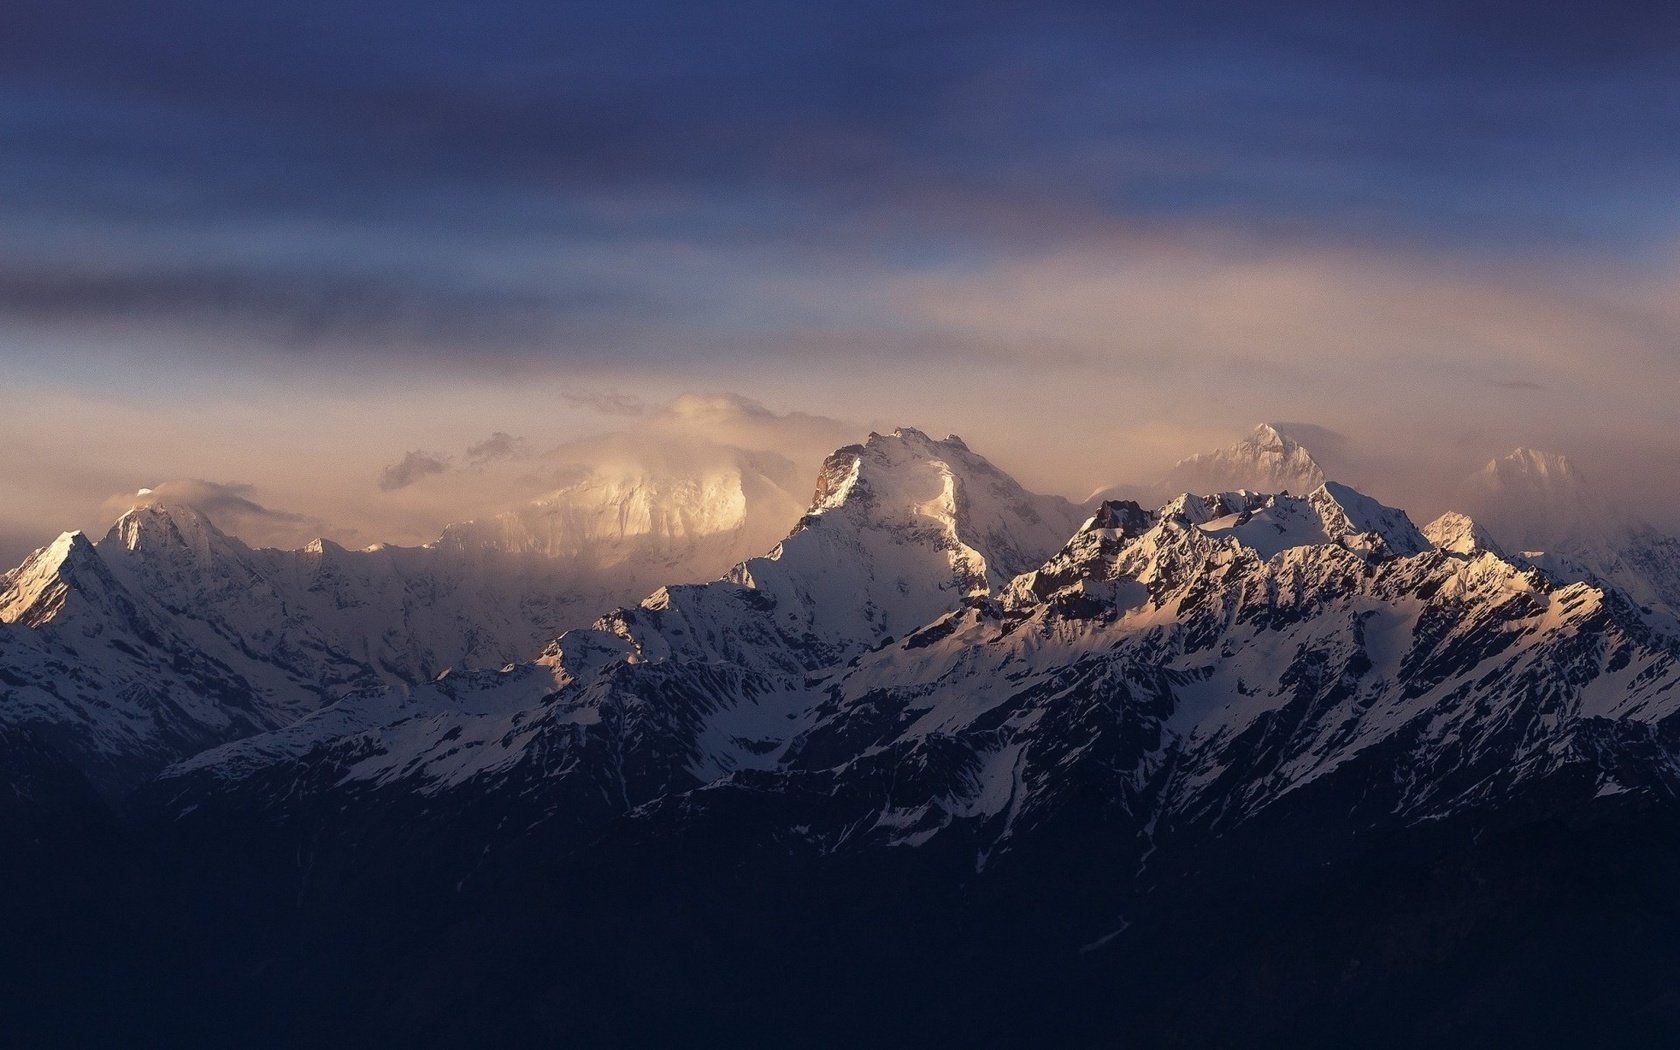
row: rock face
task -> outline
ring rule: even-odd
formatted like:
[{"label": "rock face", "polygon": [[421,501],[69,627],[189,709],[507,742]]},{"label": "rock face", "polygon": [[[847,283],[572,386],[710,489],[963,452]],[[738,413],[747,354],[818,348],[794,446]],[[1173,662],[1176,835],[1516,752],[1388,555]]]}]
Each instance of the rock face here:
[{"label": "rock face", "polygon": [[[1666,919],[1646,917],[1636,941],[1606,942],[1621,908],[1661,908],[1680,855],[1665,848],[1680,813],[1680,648],[1618,584],[1555,573],[1459,513],[1418,529],[1406,515],[1335,481],[1276,493],[1239,489],[1179,494],[1155,508],[1108,500],[1083,516],[1065,501],[1033,495],[957,440],[904,429],[837,450],[822,466],[808,509],[781,542],[709,583],[672,584],[502,664],[461,658],[459,626],[434,618],[455,593],[438,584],[376,639],[333,613],[370,601],[365,564],[345,551],[253,552],[193,516],[157,509],[125,518],[100,545],[68,535],[0,581],[7,719],[42,784],[78,767],[115,785],[109,753],[177,759],[125,798],[126,832],[169,860],[156,899],[170,929],[194,931],[205,966],[256,955],[262,979],[232,985],[227,1025],[287,1002],[269,1030],[294,1039],[325,1023],[343,1035],[455,1045],[492,1035],[508,1042],[901,1042],[934,1026],[972,1042],[1093,1041],[1122,1026],[1149,1044],[1338,1045],[1558,1032],[1585,995],[1647,1022],[1679,965]],[[1654,976],[1613,989],[1493,984],[1463,977],[1466,960],[1573,975],[1601,948]],[[904,1009],[834,1010],[917,982],[927,993]],[[1524,940],[1535,909],[1549,909],[1556,937]],[[507,555],[527,554],[528,527],[496,541]],[[1219,1007],[1196,1010],[1194,988],[1221,987]]]}]

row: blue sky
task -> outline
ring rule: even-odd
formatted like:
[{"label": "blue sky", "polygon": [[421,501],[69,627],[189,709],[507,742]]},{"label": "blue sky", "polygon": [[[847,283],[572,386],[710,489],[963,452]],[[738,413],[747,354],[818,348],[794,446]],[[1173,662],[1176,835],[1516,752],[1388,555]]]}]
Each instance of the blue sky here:
[{"label": "blue sky", "polygon": [[[1356,430],[1377,390],[1400,389],[1407,404],[1377,418],[1430,448],[1524,440],[1659,456],[1673,450],[1650,383],[1677,377],[1673,297],[1680,228],[1680,9],[1671,4],[1305,4],[289,2],[260,6],[196,0],[59,4],[19,0],[0,13],[0,346],[12,390],[89,407],[67,441],[99,449],[97,406],[149,407],[182,428],[228,404],[300,418],[335,396],[404,413],[451,383],[524,419],[542,385],[662,399],[686,389],[721,389],[850,420],[951,421],[972,438],[1018,447],[1029,428],[1007,416],[1048,412],[1103,380],[1117,383],[1090,473],[1139,471],[1169,443],[1280,416]],[[586,415],[554,398],[557,437],[592,425]],[[399,458],[407,433],[393,420],[389,448],[365,447],[367,460]],[[1287,305],[1287,320],[1230,307],[1259,300]],[[182,464],[138,458],[125,470],[141,478]],[[254,449],[238,480],[262,484],[267,463]],[[1088,479],[1050,471],[1040,481],[1070,490]],[[1631,417],[1603,434],[1607,405]],[[1572,400],[1519,397],[1569,386]],[[16,464],[2,481],[39,488]]]}]

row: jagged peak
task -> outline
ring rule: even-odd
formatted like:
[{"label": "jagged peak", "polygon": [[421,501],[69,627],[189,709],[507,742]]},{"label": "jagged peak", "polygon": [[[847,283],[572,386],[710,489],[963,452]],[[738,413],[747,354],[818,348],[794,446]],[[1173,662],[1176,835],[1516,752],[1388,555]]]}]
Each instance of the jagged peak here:
[{"label": "jagged peak", "polygon": [[1263,422],[1256,425],[1248,436],[1248,440],[1258,443],[1272,444],[1274,443],[1289,446],[1298,446],[1297,442],[1285,434],[1273,423]]},{"label": "jagged peak", "polygon": [[[138,502],[122,513],[112,527],[117,528],[128,522],[132,522],[136,528],[172,527],[181,532],[205,530],[218,531],[208,517],[196,507],[188,503],[148,500],[143,502]],[[141,489],[140,493],[150,493],[151,490]]]},{"label": "jagged peak", "polygon": [[898,426],[888,433],[871,432],[865,442],[865,446],[883,446],[896,443],[921,447],[944,447],[968,451],[966,444],[954,435],[950,435],[943,439],[937,439],[921,429],[907,426]]},{"label": "jagged peak", "polygon": [[99,586],[95,581],[106,578],[105,569],[93,545],[80,530],[62,533],[51,543],[33,552],[16,568],[0,576],[0,623],[22,623],[28,626],[37,626],[56,615],[62,607],[68,590],[78,586]]},{"label": "jagged peak", "polygon": [[1306,448],[1275,424],[1261,423],[1232,445],[1187,457],[1179,461],[1168,473],[1165,486],[1169,492],[1254,489],[1259,491],[1305,493],[1322,484],[1328,477]]},{"label": "jagged peak", "polygon": [[1096,513],[1083,524],[1080,531],[1085,532],[1097,530],[1118,532],[1123,538],[1139,535],[1154,524],[1156,515],[1132,500],[1105,500],[1099,507]]},{"label": "jagged peak", "polygon": [[963,563],[962,574],[977,586],[996,586],[1040,564],[1063,545],[1079,523],[1078,510],[1065,500],[1034,494],[956,437],[935,440],[916,428],[901,427],[886,435],[874,433],[862,444],[844,446],[828,457],[819,473],[811,509],[795,530],[795,534],[817,527],[889,532],[902,538],[913,536]]},{"label": "jagged peak", "polygon": [[1328,547],[1372,563],[1425,553],[1431,546],[1405,514],[1345,485],[1326,481],[1306,495],[1241,491],[1181,495],[1152,514],[1131,501],[1106,501],[1056,557],[1037,570],[1018,577],[1002,595],[1005,607],[1017,610],[1053,602],[1071,609],[1115,609],[1124,603],[1117,583],[1127,578],[1152,588],[1165,579],[1174,588],[1217,565],[1229,564],[1235,548],[1245,549],[1266,563],[1286,552]]},{"label": "jagged peak", "polygon": [[1509,550],[1579,549],[1610,544],[1630,531],[1631,520],[1602,497],[1566,455],[1524,446],[1492,461],[1464,480],[1454,499]]},{"label": "jagged peak", "polygon": [[1422,533],[1436,549],[1449,553],[1468,556],[1480,552],[1487,552],[1503,558],[1505,553],[1488,531],[1466,514],[1455,511],[1447,511],[1422,528]]},{"label": "jagged peak", "polygon": [[1414,555],[1430,549],[1431,544],[1403,510],[1388,506],[1348,485],[1327,480],[1305,498],[1317,509],[1328,535],[1337,537],[1338,529],[1344,546],[1352,545],[1364,537],[1375,537],[1380,543],[1380,549],[1373,547],[1368,553],[1379,554]]},{"label": "jagged peak", "polygon": [[828,457],[821,468],[811,507],[811,513],[829,510],[851,501],[871,498],[890,479],[904,480],[914,473],[932,471],[953,475],[959,487],[968,474],[985,474],[991,480],[1019,489],[1019,485],[954,435],[941,440],[913,427],[898,427],[888,434],[871,432],[863,444],[842,446]]},{"label": "jagged peak", "polygon": [[1305,453],[1305,447],[1273,423],[1262,422],[1254,426],[1247,434],[1232,445],[1223,449],[1200,453],[1186,458],[1192,460],[1217,454],[1230,449],[1253,449],[1265,452],[1277,452],[1287,454],[1298,451]]},{"label": "jagged peak", "polygon": [[1266,504],[1270,497],[1266,494],[1238,488],[1238,490],[1203,494],[1183,493],[1166,502],[1156,514],[1161,520],[1171,520],[1186,525],[1197,525],[1229,515],[1251,512]]},{"label": "jagged peak", "polygon": [[1505,493],[1532,496],[1543,494],[1550,499],[1586,500],[1591,495],[1583,478],[1570,458],[1564,454],[1521,446],[1504,456],[1490,460],[1482,470],[1467,481],[1471,486],[1492,494]]},{"label": "jagged peak", "polygon": [[1588,486],[1572,460],[1565,454],[1520,445],[1505,455],[1492,459],[1479,471],[1465,481],[1470,487],[1491,493],[1514,487],[1517,491],[1528,494],[1546,493],[1555,498],[1563,496],[1585,498]]},{"label": "jagged peak", "polygon": [[60,534],[52,543],[35,553],[59,563],[80,556],[94,555],[94,547],[82,530],[71,530]]},{"label": "jagged peak", "polygon": [[28,575],[55,573],[81,559],[97,556],[92,544],[81,530],[73,530],[62,533],[50,543],[32,552],[14,569],[0,576],[0,587],[4,586],[6,581],[17,581]]},{"label": "jagged peak", "polygon": [[[772,479],[752,474],[744,459],[695,470],[655,471],[638,465],[630,469],[587,470],[564,486],[496,515],[451,523],[443,529],[435,545],[461,554],[491,551],[540,554],[549,558],[595,560],[613,564],[636,551],[656,548],[676,554],[706,542],[721,543],[755,525],[769,543],[799,511],[799,504]],[[775,526],[758,525],[761,516],[775,516]]]},{"label": "jagged peak", "polygon": [[346,548],[334,541],[325,537],[315,537],[301,549],[308,554],[331,556],[341,555],[347,553]]},{"label": "jagged peak", "polygon": [[1295,547],[1331,544],[1371,558],[1414,555],[1430,549],[1430,544],[1402,510],[1387,506],[1349,486],[1334,482],[1323,482],[1308,494],[1262,493],[1240,490],[1202,495],[1184,494],[1164,505],[1157,514],[1161,522],[1181,529],[1196,528],[1213,535],[1227,537],[1267,557]]},{"label": "jagged peak", "polygon": [[1528,475],[1540,477],[1571,478],[1578,477],[1573,463],[1566,455],[1525,446],[1519,446],[1505,456],[1490,461],[1485,469],[1489,473],[1501,473],[1514,470]]},{"label": "jagged peak", "polygon": [[178,555],[184,552],[196,560],[209,559],[218,553],[244,550],[243,544],[219,530],[207,515],[193,505],[177,502],[149,501],[133,506],[119,517],[98,545],[130,554],[159,554]]}]

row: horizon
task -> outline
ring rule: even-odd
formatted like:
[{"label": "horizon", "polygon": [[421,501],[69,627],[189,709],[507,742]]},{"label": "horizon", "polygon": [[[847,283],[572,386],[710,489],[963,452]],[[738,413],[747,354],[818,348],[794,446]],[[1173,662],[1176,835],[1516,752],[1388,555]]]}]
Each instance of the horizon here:
[{"label": "horizon", "polygon": [[[55,539],[74,533],[97,539],[125,515],[148,506],[189,508],[202,515],[214,528],[251,546],[295,550],[322,539],[354,551],[390,546],[434,546],[449,529],[539,505],[565,491],[565,487],[528,495],[490,508],[477,518],[461,518],[444,522],[435,535],[406,543],[381,538],[341,540],[324,532],[309,532],[327,521],[256,503],[252,498],[254,486],[211,482],[200,479],[179,479],[109,497],[100,508],[104,518],[96,527],[61,529]],[[1153,479],[1098,488],[1082,497],[1048,491],[1038,494],[1059,497],[1091,513],[1108,501],[1132,501],[1147,509],[1156,509],[1183,495],[1211,495],[1232,489],[1203,486],[1181,491],[1174,485],[1182,471],[1211,453],[1236,451],[1242,443],[1266,431],[1303,450],[1324,478],[1315,488],[1338,483],[1370,496],[1372,485],[1349,482],[1344,470],[1358,471],[1361,462],[1357,451],[1350,454],[1343,436],[1309,424],[1262,422],[1251,427],[1229,445],[1190,453],[1164,465]],[[1401,504],[1379,501],[1401,511],[1421,529],[1446,514],[1463,514],[1483,526],[1490,523],[1468,508],[1477,501],[1473,485],[1507,462],[1526,467],[1535,459],[1558,461],[1585,498],[1600,501],[1595,508],[1616,522],[1651,525],[1627,509],[1602,498],[1589,478],[1582,478],[1567,455],[1520,445],[1458,479],[1452,500],[1424,515]],[[479,471],[504,460],[521,466],[533,459],[558,459],[565,448],[532,453],[522,440],[499,434],[469,449],[465,464],[456,464],[450,455],[434,460],[421,456],[421,468],[414,468],[415,452],[386,468],[382,485],[403,489],[435,475]],[[905,425],[866,433],[860,440],[834,446],[831,452],[910,431],[940,443],[954,442],[988,460],[985,449],[975,449],[954,432],[941,437],[920,428]],[[618,455],[596,467],[609,475],[616,469],[647,477],[650,463],[645,449],[639,462],[633,452],[628,466]],[[755,403],[729,397],[720,403],[755,414],[781,436],[775,428],[787,421]],[[1523,510],[1497,516],[1501,526],[1519,530],[1525,524]],[[1332,454],[1327,459],[1302,438],[1308,434],[1324,440]],[[27,555],[49,546],[53,539],[10,557],[7,564],[19,564]],[[1235,487],[1258,493],[1305,495],[1244,484]],[[802,419],[824,431],[842,426],[835,420]],[[684,395],[717,409],[720,395]],[[694,467],[701,457],[676,470],[675,476],[685,476],[684,469],[705,471],[708,466]],[[510,491],[517,487],[504,477],[490,487]],[[813,488],[821,483],[816,465],[809,470]],[[622,437],[625,432],[611,432],[596,437]],[[400,484],[391,484],[391,474],[400,474]],[[748,453],[766,453],[770,450],[743,448]],[[822,446],[806,444],[807,454]],[[790,528],[802,510],[789,517]]]},{"label": "horizon", "polygon": [[[178,0],[143,13],[116,2],[75,23],[28,2],[1,47],[0,124],[15,147],[0,158],[0,382],[10,396],[0,424],[0,554],[32,549],[139,488],[207,480],[353,541],[421,542],[448,521],[494,511],[527,493],[454,486],[440,465],[500,436],[537,453],[621,431],[673,431],[668,408],[696,390],[751,401],[789,419],[800,456],[825,424],[831,437],[901,424],[963,434],[1031,488],[1069,496],[1150,479],[1180,457],[1229,443],[1253,420],[1293,420],[1345,445],[1359,468],[1349,481],[1420,515],[1445,506],[1447,484],[1518,445],[1567,453],[1607,495],[1667,528],[1680,527],[1680,491],[1649,483],[1680,457],[1669,391],[1680,387],[1680,217],[1668,198],[1680,175],[1679,28],[1672,8],[1640,2],[1593,13],[1424,3],[1367,15],[1293,4],[1265,12],[1147,3],[1116,12],[1082,5],[826,9],[731,4],[700,15],[676,5],[293,6],[259,13]],[[684,432],[727,445],[735,419]]]},{"label": "horizon", "polygon": [[0,15],[0,865],[0,1042],[31,1046],[788,1047],[1011,1047],[1680,1046],[1680,231],[1680,4],[1210,2],[623,0],[10,1]]}]

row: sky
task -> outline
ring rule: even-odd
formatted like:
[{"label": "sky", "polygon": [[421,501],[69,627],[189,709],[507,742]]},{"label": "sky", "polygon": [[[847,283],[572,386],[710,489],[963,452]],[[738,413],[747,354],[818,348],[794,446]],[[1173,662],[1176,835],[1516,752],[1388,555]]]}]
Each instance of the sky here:
[{"label": "sky", "polygon": [[258,541],[284,542],[313,529],[350,541],[418,542],[499,500],[471,450],[579,448],[604,431],[719,442],[742,431],[805,462],[822,441],[900,425],[956,434],[1033,487],[1077,498],[1100,486],[1153,479],[1177,457],[1230,441],[1261,420],[1295,420],[1333,436],[1355,484],[1427,518],[1466,471],[1520,443],[1567,452],[1606,489],[1661,523],[1680,526],[1680,7],[1669,3],[1277,3],[695,3],[291,0],[280,4],[13,0],[0,11],[0,555],[8,562],[66,528],[102,529],[127,492],[161,485],[217,503]]}]

